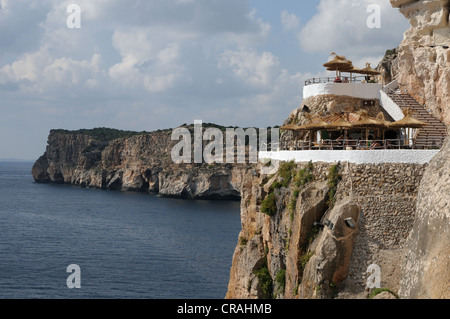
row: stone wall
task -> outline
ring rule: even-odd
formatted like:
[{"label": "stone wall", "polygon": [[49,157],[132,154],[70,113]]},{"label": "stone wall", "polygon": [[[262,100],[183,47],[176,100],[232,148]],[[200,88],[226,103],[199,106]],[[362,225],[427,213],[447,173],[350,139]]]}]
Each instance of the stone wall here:
[{"label": "stone wall", "polygon": [[[289,124],[293,123],[299,125],[305,124],[309,120],[305,117],[306,113],[302,111],[306,105],[312,114],[322,116],[330,115],[334,113],[349,112],[355,112],[366,109],[369,113],[369,116],[375,117],[380,112],[385,112],[383,108],[380,104],[379,98],[375,99],[375,106],[368,107],[364,107],[363,104],[364,99],[347,96],[341,96],[329,94],[324,95],[319,95],[310,97],[303,100],[300,107],[294,110],[284,124]],[[389,118],[388,113],[385,117]]]},{"label": "stone wall", "polygon": [[342,298],[348,297],[347,294],[364,296],[363,292],[369,274],[366,273],[369,265],[376,264],[381,267],[381,275],[382,285],[398,293],[401,274],[400,261],[404,253],[404,245],[414,223],[418,190],[427,165],[409,164],[365,165],[343,164],[343,179],[338,187],[337,199],[349,196],[361,206],[360,230],[356,240],[347,278],[344,283],[341,294]]},{"label": "stone wall", "polygon": [[[420,183],[427,165],[413,164],[353,164],[345,162],[340,164],[340,173],[342,177],[336,192],[336,203],[333,209],[327,209],[326,205],[328,189],[327,183],[330,168],[337,164],[317,162],[313,164],[314,181],[309,183],[297,190],[299,194],[295,208],[289,208],[297,187],[292,183],[287,187],[276,190],[277,213],[270,217],[261,212],[261,205],[277,175],[269,178],[263,175],[247,175],[242,190],[241,215],[242,229],[233,260],[227,298],[261,298],[261,293],[254,272],[266,260],[268,271],[273,280],[277,298],[366,298],[367,269],[370,264],[378,264],[382,269],[382,287],[390,289],[395,292],[399,291],[401,272],[400,266],[406,240],[413,226],[417,196]],[[304,268],[304,274],[297,262],[305,252],[301,247],[311,230],[313,222],[321,219],[334,220],[335,228],[331,231],[325,227],[312,244],[313,256]],[[342,217],[348,213],[345,207],[353,207],[357,205],[360,211],[354,219],[358,225],[354,231],[340,236],[338,227],[344,231],[351,231],[342,225]],[[279,291],[276,280],[278,273],[284,269],[286,276],[285,291]],[[294,173],[305,167],[307,163],[296,163],[293,169]],[[261,166],[254,171],[260,171]]]},{"label": "stone wall", "polygon": [[[344,96],[328,94],[309,97],[303,100],[300,107],[291,112],[291,113],[283,125],[293,124],[302,125],[310,122],[309,116],[317,116],[322,117],[336,113],[355,113],[361,110],[365,110],[368,111],[369,116],[376,117],[381,112],[383,112],[387,120],[391,120],[391,116],[387,113],[381,105],[380,98],[374,99],[376,105],[368,107],[362,105],[365,99],[352,97],[353,96]],[[280,139],[281,142],[288,142],[294,140],[294,134],[296,134],[295,139],[303,139],[306,133],[302,132],[282,131]],[[305,111],[306,108],[309,111]]]}]

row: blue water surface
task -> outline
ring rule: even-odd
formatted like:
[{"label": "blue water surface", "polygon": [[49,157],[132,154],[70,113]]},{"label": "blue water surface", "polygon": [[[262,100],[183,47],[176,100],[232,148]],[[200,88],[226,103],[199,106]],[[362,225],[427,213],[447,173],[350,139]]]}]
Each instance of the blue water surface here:
[{"label": "blue water surface", "polygon": [[[30,172],[32,163],[0,162],[0,298],[41,298],[52,299],[56,298],[185,299],[222,299],[226,294],[232,258],[240,228],[239,201],[197,201],[161,198],[155,195],[83,189],[65,185],[38,184],[33,181]],[[81,289],[68,289],[66,280],[71,274],[67,272],[67,267],[72,264],[80,265]]]}]

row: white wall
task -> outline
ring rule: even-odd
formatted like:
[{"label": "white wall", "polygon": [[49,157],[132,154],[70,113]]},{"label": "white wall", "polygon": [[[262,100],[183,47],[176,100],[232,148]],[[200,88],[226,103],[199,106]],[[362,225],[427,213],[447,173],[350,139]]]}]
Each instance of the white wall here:
[{"label": "white wall", "polygon": [[307,162],[311,161],[316,162],[325,162],[330,163],[339,162],[348,162],[358,164],[373,164],[394,163],[417,164],[428,164],[434,156],[439,153],[439,150],[356,150],[350,151],[345,150],[339,151],[321,150],[307,151],[291,151],[269,152],[259,152],[259,160],[261,161],[266,159],[284,161]]},{"label": "white wall", "polygon": [[365,99],[380,99],[380,93],[379,93],[382,88],[382,84],[372,83],[321,83],[319,84],[313,84],[304,86],[303,91],[303,98],[305,99],[313,96],[330,94],[344,96],[348,96]]},{"label": "white wall", "polygon": [[382,90],[380,92],[380,101],[382,106],[395,121],[398,121],[404,118],[404,115],[400,107]]}]

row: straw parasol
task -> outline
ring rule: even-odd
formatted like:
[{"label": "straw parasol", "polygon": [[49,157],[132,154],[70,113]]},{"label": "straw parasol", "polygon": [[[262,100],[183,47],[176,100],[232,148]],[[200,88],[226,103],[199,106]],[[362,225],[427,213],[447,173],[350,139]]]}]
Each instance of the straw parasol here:
[{"label": "straw parasol", "polygon": [[319,119],[319,120],[314,121],[303,125],[298,128],[298,130],[310,131],[311,130],[319,130],[323,129],[327,127],[328,123],[323,121]]},{"label": "straw parasol", "polygon": [[427,125],[426,123],[414,118],[408,112],[403,119],[389,124],[390,129],[391,128],[422,128]]},{"label": "straw parasol", "polygon": [[310,142],[313,142],[313,134],[312,132],[321,130],[325,128],[328,123],[327,123],[323,121],[319,118],[314,118],[310,115],[308,118],[310,122],[300,126],[297,131],[308,131],[309,133]]},{"label": "straw parasol", "polygon": [[332,71],[336,71],[336,75],[338,76],[338,72],[341,71],[345,71],[351,69],[352,67],[351,61],[348,61],[345,57],[336,55],[333,51],[332,56],[334,53],[335,57],[333,60],[332,60],[324,64],[323,66],[327,68],[327,70]]},{"label": "straw parasol", "polygon": [[340,116],[337,119],[327,124],[325,128],[329,130],[343,130],[344,132],[344,140],[348,139],[347,138],[347,131],[353,127],[353,125],[349,122],[345,120]]},{"label": "straw parasol", "polygon": [[353,125],[349,122],[341,118],[338,119],[327,124],[325,128],[327,129],[336,130],[347,130],[353,128]]},{"label": "straw parasol", "polygon": [[352,75],[355,74],[364,74],[362,70],[362,69],[356,67],[352,65],[352,68],[349,70],[343,71],[346,72],[350,73],[350,78],[352,78]]},{"label": "straw parasol", "polygon": [[300,127],[300,126],[293,124],[290,124],[283,126],[279,129],[284,130],[290,130],[295,131],[299,129]]},{"label": "straw parasol", "polygon": [[382,131],[383,136],[383,140],[385,140],[385,135],[386,129],[390,128],[390,125],[393,123],[387,120],[386,120],[385,116],[383,112],[379,112],[375,120],[380,123]]},{"label": "straw parasol", "polygon": [[[369,132],[371,128],[375,129],[375,128],[379,129],[384,128],[386,127],[386,123],[382,122],[380,119],[376,119],[369,116],[369,114],[367,110],[361,110],[357,113],[360,115],[360,120],[354,123],[353,122],[353,127],[365,130],[366,136],[366,140],[368,140],[369,136]],[[360,132],[363,133],[364,131]]]},{"label": "straw parasol", "polygon": [[389,125],[390,128],[398,129],[405,128],[406,134],[405,138],[405,142],[409,144],[411,133],[410,129],[412,128],[419,129],[424,127],[428,124],[412,117],[412,110],[408,108],[403,111],[403,112],[405,116],[404,118],[398,121],[394,122]]},{"label": "straw parasol", "polygon": [[373,75],[380,75],[381,73],[372,68],[371,69],[370,63],[366,63],[366,68],[360,70],[361,75],[362,74]]}]

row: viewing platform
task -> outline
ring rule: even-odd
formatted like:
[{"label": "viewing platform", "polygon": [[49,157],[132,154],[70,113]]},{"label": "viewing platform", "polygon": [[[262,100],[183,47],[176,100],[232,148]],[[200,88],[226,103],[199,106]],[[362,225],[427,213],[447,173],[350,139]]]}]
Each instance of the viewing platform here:
[{"label": "viewing platform", "polygon": [[[427,164],[440,150],[448,134],[445,125],[436,119],[408,95],[398,93],[398,84],[394,81],[383,87],[379,72],[371,68],[368,62],[365,69],[359,69],[353,66],[351,61],[332,53],[337,57],[333,60],[324,64],[328,71],[336,71],[336,75],[332,77],[311,78],[306,81],[303,90],[304,104],[281,128],[284,132],[281,141],[270,147],[271,151],[258,152],[260,161],[330,162],[347,162],[359,164],[381,164],[388,163]],[[365,76],[352,76],[355,74],[362,74]]]},{"label": "viewing platform", "polygon": [[306,99],[314,96],[331,94],[329,95],[349,96],[357,98],[372,100],[373,99],[380,99],[380,91],[383,88],[381,84],[375,83],[368,83],[366,77],[326,77],[322,78],[314,78],[306,80],[303,90],[303,98]]}]

